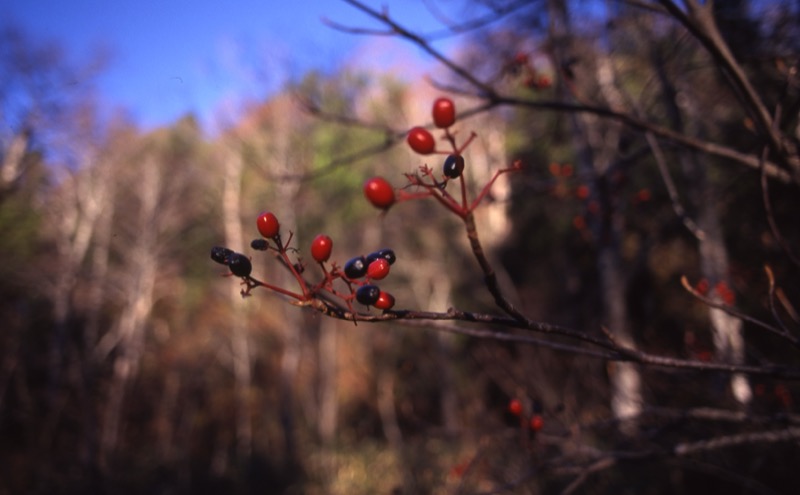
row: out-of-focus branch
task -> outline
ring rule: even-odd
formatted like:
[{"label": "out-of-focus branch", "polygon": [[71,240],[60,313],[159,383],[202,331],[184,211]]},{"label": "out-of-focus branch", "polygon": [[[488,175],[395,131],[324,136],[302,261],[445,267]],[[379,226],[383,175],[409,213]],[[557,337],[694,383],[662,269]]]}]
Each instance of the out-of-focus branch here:
[{"label": "out-of-focus branch", "polygon": [[682,456],[740,445],[756,443],[772,443],[794,441],[800,438],[800,428],[796,427],[781,429],[747,433],[716,437],[702,441],[681,443],[675,446],[673,450],[676,455]]},{"label": "out-of-focus branch", "polygon": [[[525,107],[533,109],[567,112],[589,113],[616,120],[638,131],[649,132],[657,137],[687,148],[731,160],[754,169],[760,169],[761,161],[758,157],[715,143],[695,138],[655,124],[639,118],[629,113],[615,111],[609,108],[584,104],[576,104],[558,101],[534,100],[499,94],[494,87],[479,80],[471,73],[431,46],[425,38],[399,25],[386,13],[376,11],[356,0],[343,0],[390,27],[392,34],[402,37],[414,44],[440,62],[470,85],[476,89],[477,93],[471,96],[488,100],[485,109],[500,105]],[[768,177],[787,183],[800,180],[800,175],[796,178],[773,162],[765,162],[764,168]],[[343,28],[347,32],[362,34],[359,29]],[[685,13],[677,9],[680,15],[685,17]]]},{"label": "out-of-focus branch", "polygon": [[646,132],[645,137],[649,145],[663,181],[667,189],[674,212],[680,218],[684,225],[694,236],[697,240],[704,240],[705,234],[688,214],[682,204],[678,195],[677,189],[671,176],[662,150],[658,142],[651,132]]},{"label": "out-of-focus branch", "polygon": [[456,34],[460,34],[470,32],[479,29],[496,22],[505,17],[530,4],[530,0],[518,0],[505,6],[500,6],[493,8],[489,5],[486,6],[492,11],[490,13],[466,21],[456,22],[450,19],[436,6],[434,1],[430,0],[422,0],[428,10],[442,25],[447,26],[445,31],[431,33],[424,35],[424,39],[431,40],[439,39]]},{"label": "out-of-focus branch", "polygon": [[708,306],[719,309],[733,316],[765,329],[774,334],[786,339],[794,346],[800,348],[800,339],[779,328],[745,314],[728,305],[711,298],[707,297],[692,287],[684,275],[681,279],[682,286],[695,297]]},{"label": "out-of-focus branch", "polygon": [[769,194],[769,190],[768,181],[766,180],[765,165],[767,149],[765,149],[761,156],[761,176],[760,184],[762,192],[762,199],[769,227],[773,236],[780,247],[786,255],[795,265],[800,266],[800,259],[794,253],[788,243],[782,235],[775,219]]},{"label": "out-of-focus branch", "polygon": [[[447,67],[461,78],[469,83],[479,91],[483,96],[492,99],[495,95],[495,90],[491,86],[486,84],[478,79],[468,70],[460,66],[439,51],[432,47],[428,41],[411,30],[402,26],[395,21],[385,12],[381,13],[356,0],[343,0],[347,3],[353,6],[389,27],[393,33],[414,43],[424,51]],[[360,34],[358,29],[348,28],[344,28],[340,26],[339,29],[348,32]]]},{"label": "out-of-focus branch", "polygon": [[[638,131],[649,132],[658,137],[684,147],[711,155],[728,159],[757,170],[761,167],[761,158],[715,143],[706,141],[682,134],[666,127],[660,126],[636,117],[628,113],[622,113],[603,107],[554,101],[530,100],[506,96],[498,96],[495,100],[496,105],[504,105],[525,107],[533,109],[566,112],[588,113],[617,120]],[[763,166],[768,177],[784,183],[792,182],[792,176],[786,171],[773,162],[765,162]]]},{"label": "out-of-focus branch", "polygon": [[707,2],[702,5],[694,0],[687,1],[687,11],[684,11],[671,0],[659,0],[660,4],[700,42],[729,77],[730,83],[743,100],[743,105],[753,119],[761,133],[768,141],[771,147],[792,171],[795,181],[800,182],[800,155],[790,140],[784,139],[778,129],[774,124],[772,116],[756,90],[751,84],[744,71],[733,55],[718,28],[713,13],[713,2]]},{"label": "out-of-focus branch", "polygon": [[[486,324],[533,331],[565,337],[608,351],[599,353],[582,352],[582,354],[607,360],[628,362],[665,369],[688,370],[707,372],[739,373],[795,380],[800,380],[800,368],[774,364],[743,365],[675,358],[650,354],[640,350],[622,347],[607,339],[600,339],[587,333],[565,327],[526,319],[521,321],[510,316],[460,311],[452,308],[446,312],[433,312],[404,310],[398,311],[386,311],[381,314],[374,314],[355,312],[316,298],[297,305],[307,306],[329,317],[352,322],[362,322],[375,323],[379,322],[423,320],[427,322],[436,321],[456,321]],[[523,344],[536,345],[538,342],[518,338],[505,332],[494,332],[488,331],[484,333],[474,333],[473,337],[517,342]],[[450,329],[456,334],[461,330]]]}]

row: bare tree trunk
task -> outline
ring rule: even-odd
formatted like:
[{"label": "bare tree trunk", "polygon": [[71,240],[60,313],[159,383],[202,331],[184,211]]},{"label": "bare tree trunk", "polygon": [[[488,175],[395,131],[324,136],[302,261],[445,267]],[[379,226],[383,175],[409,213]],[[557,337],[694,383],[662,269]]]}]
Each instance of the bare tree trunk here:
[{"label": "bare tree trunk", "polygon": [[[250,349],[247,331],[247,318],[245,309],[241,308],[231,314],[231,330],[233,366],[237,404],[236,409],[236,440],[237,450],[242,459],[248,459],[252,454],[253,437],[250,404],[250,391],[252,383],[252,368],[250,358]],[[243,167],[243,162],[240,149],[232,148],[226,154],[223,196],[223,217],[225,232],[225,244],[236,252],[243,252],[243,235],[241,221],[241,186]],[[230,292],[231,307],[242,306],[242,298],[234,292]]]},{"label": "bare tree trunk", "polygon": [[[719,283],[728,284],[729,267],[728,254],[716,204],[717,193],[713,184],[708,177],[708,164],[698,162],[697,158],[692,152],[682,151],[679,155],[680,162],[689,179],[689,196],[697,208],[696,230],[692,232],[697,239],[703,277],[714,287]],[[708,307],[715,350],[720,361],[735,364],[743,364],[745,348],[741,320],[719,309]],[[687,126],[695,133],[702,133],[702,128],[693,122],[702,122],[700,111],[692,105],[690,99],[684,97],[683,110],[689,113],[689,119],[684,119],[677,100],[678,90],[667,76],[667,72],[660,54],[655,52],[653,57],[663,94],[663,100],[672,124],[678,131],[685,132]],[[730,385],[733,396],[740,406],[745,407],[750,403],[752,392],[746,376],[736,372],[730,376]],[[720,295],[715,291],[709,295],[715,300],[722,301]]]},{"label": "bare tree trunk", "polygon": [[[709,181],[703,164],[693,163],[697,178],[695,196],[698,208],[698,226],[703,235],[698,241],[702,274],[709,282],[711,288],[722,287],[730,291],[729,275],[730,271],[728,254],[716,206],[716,189]],[[745,356],[745,344],[742,332],[742,321],[718,308],[708,307],[714,347],[718,361],[733,364],[743,364]],[[730,389],[736,402],[742,407],[748,406],[752,398],[752,391],[747,377],[739,372],[730,376]],[[709,295],[714,301],[730,303],[733,301],[725,301],[719,290],[713,290]]]},{"label": "bare tree trunk", "polygon": [[[627,277],[620,251],[624,220],[617,204],[617,197],[612,178],[612,163],[618,152],[621,126],[617,123],[602,121],[596,116],[585,114],[571,114],[571,120],[575,142],[578,151],[577,166],[581,173],[594,178],[591,195],[602,207],[593,228],[594,236],[599,248],[597,266],[602,300],[604,323],[620,345],[636,347],[631,331],[626,297]],[[629,363],[617,363],[608,367],[611,390],[611,407],[614,415],[620,422],[621,431],[627,434],[635,433],[638,427],[637,419],[642,409],[641,377],[638,368]],[[570,58],[573,42],[568,7],[565,2],[550,1],[549,8],[552,20],[550,35],[556,49],[556,65]],[[624,101],[614,81],[614,71],[609,58],[596,53],[594,72],[584,74],[582,80],[591,81],[597,84],[603,97],[612,109],[623,109]]]},{"label": "bare tree trunk", "polygon": [[163,464],[168,465],[175,460],[175,436],[176,424],[175,412],[177,409],[181,386],[181,379],[179,373],[174,370],[168,370],[166,374],[164,388],[159,409],[157,413],[157,420],[156,428],[158,436],[157,442],[159,459]]},{"label": "bare tree trunk", "polygon": [[3,155],[0,171],[0,192],[10,188],[12,184],[21,174],[22,165],[28,146],[30,139],[30,130],[24,129],[13,136],[9,145]]},{"label": "bare tree trunk", "polygon": [[323,318],[320,323],[319,352],[319,398],[318,433],[323,443],[327,445],[331,444],[335,438],[338,418],[338,392],[337,387],[338,379],[338,322],[331,318]]},{"label": "bare tree trunk", "polygon": [[159,198],[162,188],[162,178],[157,159],[151,158],[143,161],[140,170],[137,193],[139,204],[137,223],[139,227],[128,252],[128,276],[122,288],[126,296],[126,301],[113,336],[106,335],[98,345],[100,352],[117,348],[118,354],[114,362],[108,401],[105,408],[101,439],[101,459],[103,463],[117,448],[122,408],[129,382],[137,375],[141,356],[144,348],[145,325],[152,309],[158,264],[158,216],[165,213],[159,211]]},{"label": "bare tree trunk", "polygon": [[[295,394],[296,379],[302,355],[303,334],[302,315],[290,306],[283,305],[280,311],[282,312],[284,349],[281,357],[279,387],[280,400],[279,413],[284,435],[284,443],[287,467],[294,468],[300,464],[297,454],[295,426]],[[272,149],[266,164],[269,173],[279,176],[287,176],[298,172],[296,159],[292,154],[289,131],[292,126],[285,123],[286,116],[295,112],[293,99],[283,99],[276,103],[275,112],[272,117],[277,122],[271,127],[275,130],[270,135],[271,139],[269,143]],[[275,206],[272,210],[278,217],[282,225],[291,226],[297,225],[296,212],[299,184],[294,181],[282,181],[275,184],[275,194],[272,200]],[[287,270],[281,270],[277,276],[278,285],[289,287],[296,283]]]}]

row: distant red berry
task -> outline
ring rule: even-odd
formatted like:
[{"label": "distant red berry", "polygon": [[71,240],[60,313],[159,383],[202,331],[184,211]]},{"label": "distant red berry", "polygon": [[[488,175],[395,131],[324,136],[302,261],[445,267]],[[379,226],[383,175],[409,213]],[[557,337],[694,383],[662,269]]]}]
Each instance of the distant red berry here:
[{"label": "distant red berry", "polygon": [[518,399],[512,399],[508,405],[508,411],[512,414],[519,417],[522,413],[522,409],[523,409],[521,401]]},{"label": "distant red berry", "polygon": [[432,116],[435,125],[440,128],[445,128],[449,127],[455,123],[455,106],[452,100],[446,97],[442,97],[435,100],[432,107]]},{"label": "distant red berry", "polygon": [[543,420],[542,416],[537,414],[537,415],[532,416],[530,420],[530,427],[532,431],[537,432],[541,430],[544,424],[544,420]]},{"label": "distant red berry", "polygon": [[327,261],[330,257],[332,250],[333,243],[331,238],[324,234],[319,234],[313,239],[311,246],[311,253],[313,258],[320,263]]},{"label": "distant red berry", "polygon": [[650,190],[646,188],[639,190],[634,197],[634,202],[638,203],[650,201],[652,198],[652,194]]},{"label": "distant red berry", "polygon": [[271,212],[267,212],[265,211],[260,214],[257,219],[257,227],[260,234],[265,238],[274,238],[280,233],[280,224],[276,216]]},{"label": "distant red berry", "polygon": [[722,299],[725,304],[729,305],[733,305],[735,302],[735,293],[731,289],[729,285],[724,281],[720,281],[715,285],[715,289],[717,293]]},{"label": "distant red berry", "polygon": [[389,274],[390,268],[390,264],[386,259],[382,258],[378,258],[370,263],[367,270],[367,276],[372,279],[379,280],[383,279]]},{"label": "distant red berry", "polygon": [[413,127],[408,133],[407,138],[407,142],[412,149],[417,153],[424,155],[430,154],[435,151],[435,141],[433,135],[425,129],[421,127]]},{"label": "distant red berry", "polygon": [[395,193],[390,183],[381,177],[373,177],[365,182],[363,188],[365,196],[374,207],[382,209],[388,209],[395,201]]},{"label": "distant red berry", "polygon": [[541,75],[536,79],[534,87],[537,89],[544,89],[548,88],[552,85],[552,81],[551,78],[545,75]]},{"label": "distant red berry", "polygon": [[395,298],[390,294],[381,290],[378,299],[373,305],[378,309],[384,310],[388,310],[392,308],[395,304]]},{"label": "distant red berry", "polygon": [[588,198],[590,193],[589,187],[587,185],[581,184],[576,188],[575,193],[575,194],[578,199],[584,200]]}]

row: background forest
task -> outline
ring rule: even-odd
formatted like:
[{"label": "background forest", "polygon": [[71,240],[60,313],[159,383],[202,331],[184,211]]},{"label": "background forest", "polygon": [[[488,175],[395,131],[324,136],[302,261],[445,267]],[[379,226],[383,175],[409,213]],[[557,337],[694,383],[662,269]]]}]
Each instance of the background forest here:
[{"label": "background forest", "polygon": [[[76,66],[56,50],[8,26],[0,35],[0,293],[0,494],[147,493],[793,493],[798,485],[800,369],[800,225],[797,220],[800,179],[800,3],[789,1],[476,1],[464,19],[442,19],[442,29],[466,39],[451,58],[436,49],[436,37],[396,23],[388,12],[346,0],[375,21],[371,26],[328,25],[361,36],[394,36],[419,49],[439,65],[429,78],[408,82],[394,75],[350,67],[306,74],[210,135],[192,115],[157,130],[142,131],[121,114],[110,118],[90,92],[71,82],[94,77],[96,66]],[[358,315],[326,315],[261,287],[242,298],[240,280],[209,258],[210,247],[221,245],[252,257],[254,277],[294,291],[297,281],[271,254],[252,250],[258,214],[274,211],[312,280],[321,274],[307,250],[317,233],[331,235],[335,262],[391,246],[398,258],[382,285],[398,302],[388,313],[355,305]],[[518,161],[522,169],[501,175],[473,214],[486,259],[478,257],[460,218],[432,198],[402,202],[381,213],[363,197],[362,184],[381,175],[400,191],[423,164],[440,171],[445,154],[417,155],[404,142],[410,127],[431,126],[430,104],[441,95],[454,99],[458,142],[477,134],[465,152],[464,185],[473,196],[499,171]]]}]

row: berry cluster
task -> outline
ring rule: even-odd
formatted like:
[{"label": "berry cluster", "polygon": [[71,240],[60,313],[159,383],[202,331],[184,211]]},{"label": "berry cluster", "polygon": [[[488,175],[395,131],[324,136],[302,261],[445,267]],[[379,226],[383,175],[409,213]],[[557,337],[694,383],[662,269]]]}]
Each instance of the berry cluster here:
[{"label": "berry cluster", "polygon": [[281,239],[281,225],[274,213],[265,210],[256,218],[256,226],[262,237],[251,241],[251,247],[255,250],[273,252],[281,263],[292,273],[300,288],[300,292],[295,292],[258,280],[251,276],[252,268],[250,258],[227,248],[218,246],[211,249],[211,259],[216,262],[228,266],[232,275],[241,278],[245,287],[242,291],[243,296],[249,295],[252,289],[260,286],[305,303],[320,302],[330,309],[330,297],[322,297],[323,292],[329,296],[334,296],[342,301],[349,311],[354,314],[353,301],[385,311],[389,310],[395,305],[395,298],[389,293],[381,290],[374,282],[386,278],[397,258],[393,250],[387,248],[352,258],[341,267],[335,263],[328,263],[333,250],[333,241],[330,236],[323,234],[317,235],[310,244],[311,257],[319,265],[323,278],[316,284],[309,283],[304,277],[306,266],[302,258],[290,259],[290,253],[294,254],[299,251],[291,246],[293,235],[291,231],[286,242]]},{"label": "berry cluster", "polygon": [[[385,311],[391,310],[395,304],[395,298],[375,284],[387,277],[396,259],[394,251],[388,248],[351,258],[343,266],[329,262],[333,251],[333,241],[329,235],[320,234],[315,237],[310,246],[311,257],[319,267],[323,278],[317,283],[309,283],[304,276],[306,264],[291,243],[293,236],[291,231],[285,243],[281,237],[281,224],[274,213],[265,210],[256,218],[256,226],[262,237],[252,241],[251,248],[258,251],[271,252],[289,270],[299,286],[300,291],[293,291],[258,280],[252,276],[252,265],[249,257],[224,247],[214,247],[211,251],[211,259],[229,267],[231,274],[242,279],[242,295],[247,296],[255,287],[262,287],[296,300],[298,304],[309,305],[325,311],[338,311],[341,316],[346,308],[355,320],[357,314],[353,307],[354,302]],[[442,97],[434,100],[431,113],[433,125],[444,132],[441,138],[448,145],[440,149],[433,134],[423,127],[414,127],[407,133],[407,144],[419,155],[444,155],[440,175],[426,165],[420,167],[418,173],[404,174],[409,185],[397,190],[383,177],[372,177],[364,183],[364,194],[372,205],[384,211],[401,201],[431,197],[464,220],[473,231],[469,238],[478,243],[471,214],[487,194],[495,180],[503,173],[520,170],[520,162],[515,162],[511,167],[497,171],[473,200],[469,201],[464,175],[466,168],[463,152],[477,136],[473,132],[461,143],[457,143],[457,132],[451,128],[457,122],[456,107],[451,99]],[[460,185],[460,199],[456,198],[447,191],[448,182],[458,180]]]},{"label": "berry cluster", "polygon": [[535,57],[533,60],[530,55],[523,52],[518,52],[507,64],[507,69],[508,73],[518,78],[525,87],[536,90],[543,90],[551,87],[553,83],[553,76],[549,61],[545,61],[542,57]]},{"label": "berry cluster", "polygon": [[[433,102],[431,113],[433,124],[444,133],[440,140],[447,142],[446,148],[439,148],[432,132],[421,126],[414,127],[406,134],[406,143],[416,153],[422,155],[445,155],[440,176],[426,164],[420,167],[417,173],[405,174],[408,184],[405,188],[395,189],[384,177],[372,177],[364,183],[364,195],[374,207],[386,211],[395,204],[402,201],[432,197],[458,216],[465,218],[474,210],[489,191],[492,185],[501,174],[521,169],[520,163],[516,162],[509,168],[497,171],[473,201],[469,201],[464,177],[465,163],[463,153],[477,135],[473,132],[459,145],[457,141],[457,133],[451,128],[457,121],[455,104],[450,98],[440,97]],[[453,180],[458,180],[460,184],[460,198],[457,199],[447,191],[447,184]]]},{"label": "berry cluster", "polygon": [[[528,420],[525,420],[524,409],[522,403],[519,399],[514,398],[509,401],[508,408],[508,412],[514,416],[520,418],[520,422],[522,426],[527,426],[534,433],[540,431],[544,425],[544,418],[537,412],[532,413]],[[535,407],[536,410],[539,407]]]}]

